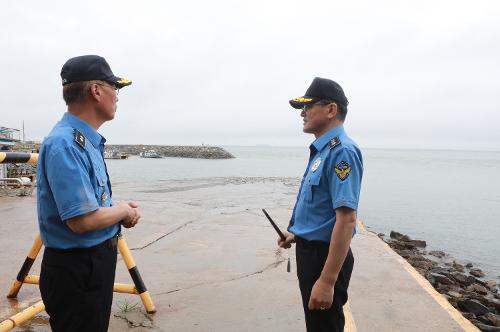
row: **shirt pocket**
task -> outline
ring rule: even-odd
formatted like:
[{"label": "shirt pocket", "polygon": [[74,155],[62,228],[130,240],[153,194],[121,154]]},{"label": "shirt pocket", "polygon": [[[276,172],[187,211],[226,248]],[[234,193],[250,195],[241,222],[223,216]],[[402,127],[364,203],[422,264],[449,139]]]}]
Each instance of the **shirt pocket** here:
[{"label": "shirt pocket", "polygon": [[99,206],[106,206],[106,203],[109,197],[106,196],[108,196],[106,190],[106,183],[102,177],[98,175],[97,178],[96,198],[97,198]]},{"label": "shirt pocket", "polygon": [[314,192],[318,190],[318,187],[321,179],[321,175],[319,174],[314,174],[306,179],[306,188],[305,197],[307,202],[312,202],[314,199]]}]

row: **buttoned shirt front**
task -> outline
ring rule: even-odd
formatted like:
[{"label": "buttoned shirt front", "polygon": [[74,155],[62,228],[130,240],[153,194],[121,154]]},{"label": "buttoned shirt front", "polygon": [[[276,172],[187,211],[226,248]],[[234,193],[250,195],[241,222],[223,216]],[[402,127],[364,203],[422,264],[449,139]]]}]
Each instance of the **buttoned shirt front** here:
[{"label": "buttoned shirt front", "polygon": [[336,219],[335,208],[346,207],[357,211],[363,171],[363,163],[361,151],[354,141],[348,137],[341,125],[330,130],[314,141],[310,146],[311,155],[301,185],[288,230],[295,235],[308,240],[314,240],[330,242],[333,229]]},{"label": "buttoned shirt front", "polygon": [[93,128],[85,122],[70,113],[65,113],[63,117],[55,126],[43,142],[39,157],[37,171],[37,203],[39,227],[43,243],[47,247],[63,249],[91,247],[113,237],[119,230],[119,225],[115,224],[104,229],[77,234],[72,231],[66,223],[69,219],[95,211],[101,207],[110,207],[112,203],[111,194],[111,186],[103,156],[105,139]]}]

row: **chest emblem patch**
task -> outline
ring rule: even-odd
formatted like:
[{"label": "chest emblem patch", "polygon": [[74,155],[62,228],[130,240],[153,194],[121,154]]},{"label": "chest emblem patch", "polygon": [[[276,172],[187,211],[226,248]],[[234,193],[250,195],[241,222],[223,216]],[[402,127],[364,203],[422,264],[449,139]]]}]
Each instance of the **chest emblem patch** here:
[{"label": "chest emblem patch", "polygon": [[313,164],[311,168],[311,171],[314,172],[316,171],[321,163],[321,159],[319,157]]},{"label": "chest emblem patch", "polygon": [[349,175],[351,171],[352,167],[347,162],[343,161],[342,161],[337,165],[335,167],[335,172],[338,178],[342,181],[344,181]]}]

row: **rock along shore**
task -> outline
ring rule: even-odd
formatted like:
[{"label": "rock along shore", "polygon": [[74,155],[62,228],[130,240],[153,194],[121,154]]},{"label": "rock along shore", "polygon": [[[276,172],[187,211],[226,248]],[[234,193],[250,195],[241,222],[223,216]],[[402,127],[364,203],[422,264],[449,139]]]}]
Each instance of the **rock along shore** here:
[{"label": "rock along shore", "polygon": [[436,250],[430,251],[425,250],[426,242],[421,240],[413,240],[407,235],[392,231],[388,237],[381,233],[377,235],[387,243],[396,252],[405,259],[422,275],[428,280],[437,291],[444,295],[446,299],[468,319],[482,331],[500,331],[500,301],[499,286],[496,280],[483,280],[484,274],[479,268],[474,268],[472,262],[463,265],[450,258],[445,252]]},{"label": "rock along shore", "polygon": [[[146,151],[153,150],[165,157],[196,158],[203,159],[230,159],[235,158],[233,155],[221,147],[215,146],[208,146],[204,145],[200,146],[180,146],[158,145],[139,145],[106,145],[106,151],[115,151],[130,155],[138,155],[142,152]],[[40,148],[40,144],[31,144],[19,144],[14,147],[15,150],[22,151],[38,150]]]}]

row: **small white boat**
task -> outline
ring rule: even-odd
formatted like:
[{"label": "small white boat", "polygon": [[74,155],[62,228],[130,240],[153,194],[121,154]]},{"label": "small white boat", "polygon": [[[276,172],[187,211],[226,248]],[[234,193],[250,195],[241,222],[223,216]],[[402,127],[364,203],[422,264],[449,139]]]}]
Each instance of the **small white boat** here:
[{"label": "small white boat", "polygon": [[124,153],[121,153],[117,151],[105,151],[104,154],[104,159],[128,159],[128,155]]},{"label": "small white boat", "polygon": [[145,158],[162,158],[164,157],[157,152],[158,151],[153,150],[149,150],[140,153],[140,157]]}]

